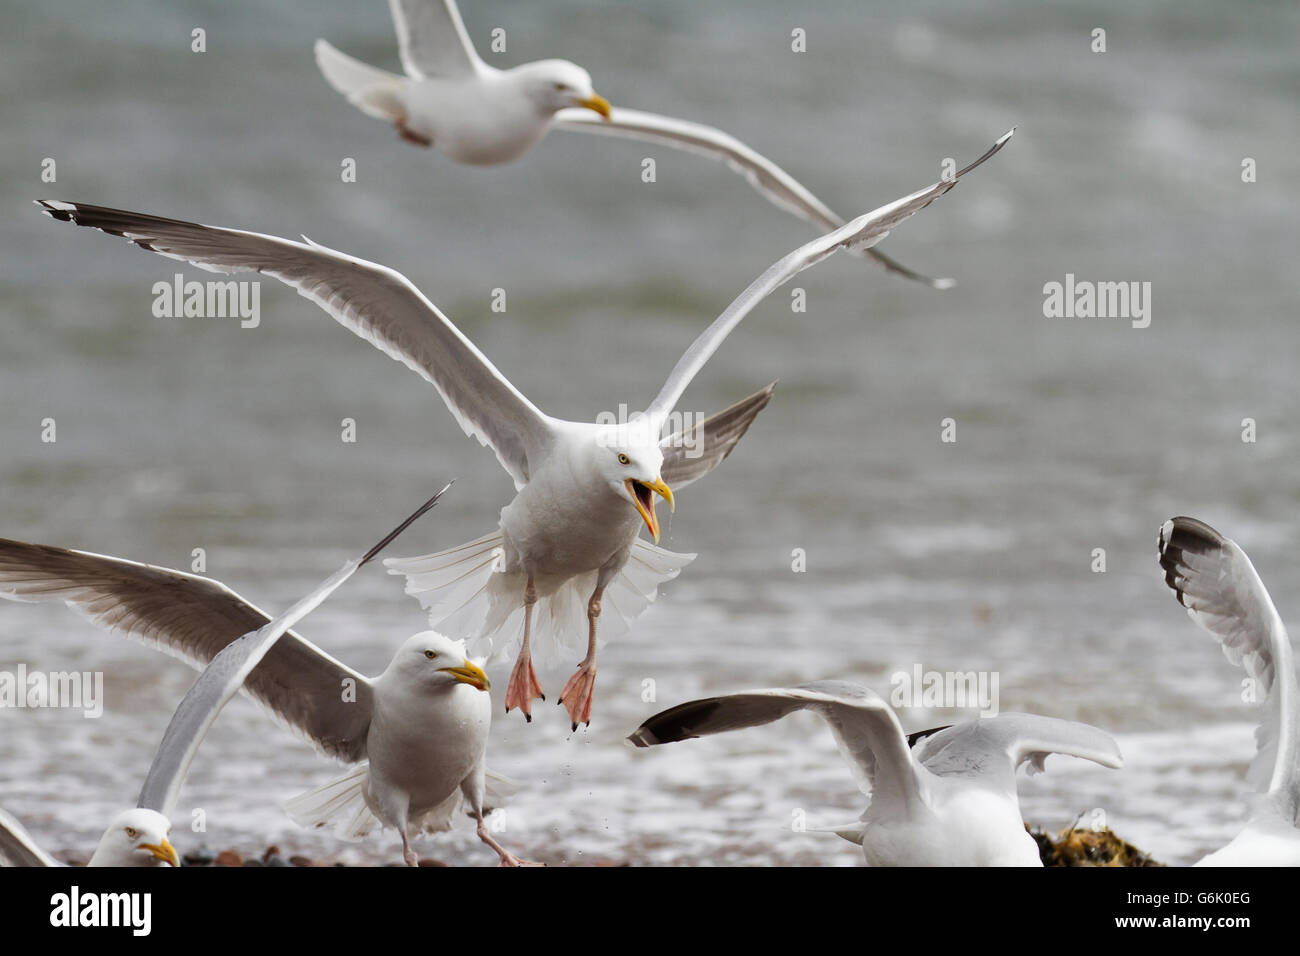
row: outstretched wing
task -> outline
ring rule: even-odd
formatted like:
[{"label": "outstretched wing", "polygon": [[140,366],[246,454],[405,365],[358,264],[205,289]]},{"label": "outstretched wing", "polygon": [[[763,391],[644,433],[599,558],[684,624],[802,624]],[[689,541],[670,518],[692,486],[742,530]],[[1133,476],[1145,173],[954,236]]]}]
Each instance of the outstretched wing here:
[{"label": "outstretched wing", "polygon": [[448,79],[475,76],[484,65],[474,49],[454,0],[389,0],[399,45],[399,53],[404,70],[411,78],[439,77]]},{"label": "outstretched wing", "polygon": [[1292,821],[1300,810],[1300,781],[1297,774],[1297,681],[1288,634],[1269,594],[1243,549],[1202,521],[1187,517],[1175,517],[1162,524],[1158,540],[1161,567],[1166,571],[1165,580],[1192,619],[1219,642],[1226,657],[1258,682],[1260,701],[1266,700],[1267,712],[1256,733],[1258,751],[1250,771],[1251,783],[1262,792],[1284,795]]},{"label": "outstretched wing", "polygon": [[687,386],[729,334],[750,311],[768,295],[799,273],[843,248],[852,250],[869,248],[886,236],[892,228],[910,217],[953,188],[962,177],[998,152],[1013,134],[1013,130],[1001,136],[984,155],[952,176],[855,219],[846,225],[798,248],[771,266],[744,290],[708,328],[695,340],[675,366],[661,390],[646,412],[653,420],[661,423],[674,408]]},{"label": "outstretched wing", "polygon": [[[64,603],[96,624],[157,647],[201,669],[240,636],[261,629],[272,619],[220,582],[207,578],[111,557],[0,538],[0,597],[18,601]],[[251,696],[330,755],[350,762],[361,758],[372,707],[372,691],[369,681],[290,630],[271,650],[243,684]],[[344,680],[354,681],[356,703],[343,702]]]},{"label": "outstretched wing", "polygon": [[464,431],[493,449],[519,488],[528,481],[531,461],[549,449],[553,434],[550,422],[410,281],[394,270],[308,242],[301,243],[250,232],[220,228],[102,207],[58,201],[37,201],[50,217],[127,238],[141,248],[218,273],[256,271],[279,279],[321,307],[345,327],[405,365],[433,384]]},{"label": "outstretched wing", "polygon": [[0,867],[54,867],[62,865],[39,847],[18,820],[3,810],[0,810]]},{"label": "outstretched wing", "polygon": [[1105,732],[1088,724],[1031,714],[1006,713],[993,717],[971,720],[933,733],[918,742],[914,750],[916,758],[929,771],[939,776],[955,775],[981,778],[1010,793],[1015,793],[1015,772],[1022,763],[1030,763],[1030,773],[1042,772],[1047,755],[1055,753],[1083,758],[1113,769],[1122,767],[1122,758],[1117,743]]},{"label": "outstretched wing", "polygon": [[662,441],[663,457],[661,477],[675,491],[693,482],[711,471],[729,455],[756,417],[767,405],[776,386],[774,382],[763,389],[687,429],[673,434]]},{"label": "outstretched wing", "polygon": [[[614,107],[607,118],[586,109],[564,109],[555,114],[553,125],[558,129],[611,136],[647,142],[687,152],[723,163],[742,176],[759,192],[776,206],[812,224],[823,232],[839,228],[845,221],[779,165],[724,131],[702,124],[646,112]],[[856,250],[874,259],[889,271],[938,289],[950,288],[954,283],[951,279],[934,279],[913,271],[873,248]]]},{"label": "outstretched wing", "polygon": [[209,729],[225,705],[244,684],[247,678],[293,625],[317,607],[358,569],[371,560],[414,521],[433,507],[444,492],[443,488],[360,558],[349,562],[280,615],[256,631],[244,635],[227,645],[213,658],[175,710],[153,759],[138,800],[138,806],[158,811],[168,818],[172,815],[191,764]]},{"label": "outstretched wing", "polygon": [[645,721],[628,739],[639,748],[764,725],[800,710],[813,710],[828,722],[840,749],[865,792],[872,794],[873,805],[904,806],[919,798],[918,785],[905,735],[892,709],[878,695],[863,686],[841,681],[818,681],[790,688],[763,689],[692,701],[661,712]]}]

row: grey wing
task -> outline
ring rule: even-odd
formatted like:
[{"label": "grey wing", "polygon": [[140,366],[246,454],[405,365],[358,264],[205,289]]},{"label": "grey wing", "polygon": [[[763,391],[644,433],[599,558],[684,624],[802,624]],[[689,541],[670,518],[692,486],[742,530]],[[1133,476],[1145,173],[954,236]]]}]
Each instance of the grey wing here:
[{"label": "grey wing", "polygon": [[454,0],[389,0],[398,39],[400,58],[406,73],[413,78],[438,77],[451,79],[476,75],[483,64],[474,49]]},{"label": "grey wing", "polygon": [[664,459],[660,476],[675,491],[688,485],[711,471],[729,455],[756,417],[767,405],[776,386],[775,382],[765,388],[698,423],[689,429],[675,433],[662,441]]},{"label": "grey wing", "polygon": [[[206,667],[225,647],[247,633],[261,629],[272,619],[216,580],[116,558],[36,544],[0,539],[0,597],[18,601],[64,603],[103,628],[130,636],[179,657],[199,669]],[[373,700],[371,682],[290,630],[271,650],[243,684],[252,697],[330,756],[353,762],[363,757]],[[355,702],[344,702],[344,692],[355,690]]]},{"label": "grey wing", "polygon": [[13,816],[0,809],[0,867],[53,867],[62,865],[38,846],[23,826]]},{"label": "grey wing", "polygon": [[[733,171],[744,177],[756,190],[776,206],[824,231],[831,231],[843,225],[845,221],[779,165],[724,131],[703,124],[636,110],[613,107],[608,119],[585,109],[564,109],[555,114],[553,125],[558,129],[611,136],[653,143],[724,163]],[[873,248],[856,250],[876,260],[889,271],[938,289],[950,288],[953,283],[951,279],[934,279],[914,271]]]},{"label": "grey wing", "polygon": [[1262,792],[1284,793],[1290,803],[1290,815],[1294,820],[1300,808],[1300,782],[1297,778],[1297,682],[1289,636],[1269,594],[1245,552],[1236,543],[1200,520],[1179,516],[1166,521],[1160,529],[1158,540],[1161,567],[1166,571],[1165,581],[1193,620],[1220,643],[1226,657],[1257,681],[1268,710],[1256,733],[1258,750],[1250,771],[1251,782]]},{"label": "grey wing", "polygon": [[491,448],[519,487],[528,481],[531,461],[549,449],[553,436],[550,421],[412,284],[397,271],[308,242],[302,243],[244,231],[219,228],[103,207],[55,201],[37,201],[50,217],[124,237],[149,251],[219,273],[255,271],[277,278],[320,306],[344,326],[432,383],[463,430]]},{"label": "grey wing", "polygon": [[919,798],[919,788],[906,739],[895,714],[879,696],[865,687],[844,681],[819,681],[793,687],[757,690],[687,702],[654,715],[642,724],[628,739],[639,748],[764,725],[800,710],[814,710],[828,723],[842,753],[865,792],[873,795],[873,805],[879,802],[902,806]]},{"label": "grey wing", "polygon": [[917,760],[930,772],[942,776],[953,775],[979,777],[1007,792],[1015,793],[1015,772],[1022,763],[1030,763],[1032,772],[1042,772],[1047,755],[1055,753],[1078,757],[1114,769],[1122,766],[1122,758],[1117,744],[1111,735],[1088,724],[1031,714],[1007,713],[992,717],[968,721],[934,733],[919,742],[914,750]]},{"label": "grey wing", "polygon": [[729,334],[756,305],[795,275],[827,258],[841,248],[865,249],[880,241],[892,229],[952,189],[963,176],[997,153],[1013,135],[1014,129],[1000,137],[984,155],[952,176],[857,218],[844,226],[798,248],[771,266],[742,292],[697,338],[678,361],[661,390],[646,412],[654,420],[663,421],[674,408],[687,386]]}]

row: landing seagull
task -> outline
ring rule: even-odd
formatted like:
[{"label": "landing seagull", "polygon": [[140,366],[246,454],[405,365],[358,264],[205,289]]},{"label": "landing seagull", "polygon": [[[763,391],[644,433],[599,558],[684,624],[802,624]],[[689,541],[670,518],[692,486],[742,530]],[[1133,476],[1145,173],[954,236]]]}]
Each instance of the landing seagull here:
[{"label": "landing seagull", "polygon": [[1019,808],[1015,777],[1018,766],[1028,762],[1031,773],[1043,771],[1045,758],[1053,752],[1084,758],[1113,769],[1123,765],[1117,744],[1107,733],[1085,724],[1029,714],[1007,714],[971,721],[909,737],[886,702],[868,688],[844,681],[818,681],[790,688],[764,689],[688,702],[651,717],[627,739],[640,748],[767,724],[798,710],[813,710],[829,724],[841,752],[871,801],[859,821],[832,829],[839,835],[861,846],[868,866],[1042,866],[1037,845],[1025,828]]},{"label": "landing seagull", "polygon": [[1243,668],[1256,685],[1257,700],[1267,708],[1256,732],[1257,752],[1247,776],[1256,789],[1254,811],[1245,828],[1229,844],[1198,861],[1197,866],[1300,866],[1300,768],[1296,767],[1300,754],[1300,715],[1297,711],[1297,677],[1288,635],[1269,594],[1245,552],[1238,545],[1201,520],[1179,516],[1164,522],[1158,536],[1160,563],[1166,574],[1165,580],[1194,622],[1217,639],[1230,663]]},{"label": "landing seagull", "polygon": [[[124,237],[145,249],[216,272],[260,271],[293,286],[344,325],[432,383],[463,429],[491,448],[515,483],[517,495],[502,511],[497,531],[442,553],[386,562],[392,571],[407,575],[407,592],[419,597],[436,628],[451,620],[475,639],[492,637],[523,614],[522,642],[504,702],[507,712],[517,706],[531,720],[531,701],[544,698],[531,661],[532,640],[550,634],[564,642],[587,624],[587,653],[559,696],[573,726],[590,722],[596,667],[596,625],[606,599],[616,614],[615,629],[621,630],[655,598],[660,584],[674,578],[695,555],[670,553],[637,538],[642,522],[657,543],[661,534],[653,496],[657,494],[674,506],[673,492],[708,473],[726,457],[770,398],[772,385],[695,426],[691,432],[660,437],[684,390],[736,325],[766,296],[797,274],[840,250],[870,247],[1002,148],[1014,131],[1007,132],[977,161],[952,176],[867,214],[785,256],[759,276],[688,348],[645,413],[619,425],[565,421],[544,414],[508,381],[452,323],[404,277],[393,270],[318,245],[77,203],[37,201],[51,217]],[[533,610],[541,601],[538,631],[533,634]]]},{"label": "landing seagull", "polygon": [[[333,88],[364,113],[393,124],[404,141],[438,149],[457,162],[480,165],[514,161],[543,138],[551,128],[641,140],[720,161],[744,177],[773,204],[829,233],[845,221],[778,165],[725,132],[706,125],[635,110],[615,108],[595,92],[589,72],[570,61],[549,59],[502,70],[486,64],[476,53],[454,0],[390,0],[405,77],[372,67],[341,52],[321,38],[315,42],[316,65]],[[952,287],[952,279],[932,279],[911,270],[874,249],[861,249],[890,271],[939,289]]]},{"label": "landing seagull", "polygon": [[[371,680],[346,667],[289,629],[437,501],[437,495],[364,556],[349,563],[274,620],[217,580],[123,559],[0,538],[0,596],[22,602],[63,602],[95,623],[176,655],[204,671],[173,715],[138,799],[145,812],[165,822],[171,815],[190,764],[208,728],[226,702],[241,688],[327,755],[359,765],[343,777],[290,801],[289,812],[301,823],[318,826],[338,819],[341,837],[359,839],[380,823],[400,830],[406,863],[419,863],[408,839],[412,833],[447,830],[463,804],[477,820],[479,837],[497,853],[503,866],[525,863],[495,842],[484,822],[487,788],[500,778],[486,770],[485,755],[490,718],[490,684],[479,663],[467,658],[464,645],[432,632],[421,632],[405,641],[384,673]],[[0,852],[9,844],[0,833]]]}]

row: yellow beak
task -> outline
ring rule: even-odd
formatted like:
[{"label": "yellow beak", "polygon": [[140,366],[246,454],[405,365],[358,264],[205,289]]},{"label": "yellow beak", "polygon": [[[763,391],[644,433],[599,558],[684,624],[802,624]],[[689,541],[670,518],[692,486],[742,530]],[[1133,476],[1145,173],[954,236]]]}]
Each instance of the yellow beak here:
[{"label": "yellow beak", "polygon": [[451,674],[457,681],[468,684],[482,691],[490,691],[491,684],[485,672],[478,666],[467,659],[462,666],[439,669],[443,672]]},{"label": "yellow beak", "polygon": [[159,844],[152,844],[140,843],[137,848],[148,851],[156,858],[174,867],[180,866],[180,860],[176,850],[165,837]]},{"label": "yellow beak", "polygon": [[589,98],[578,101],[578,105],[594,111],[601,115],[607,121],[611,119],[611,104],[604,98],[598,94],[594,94]]},{"label": "yellow beak", "polygon": [[625,480],[625,485],[639,513],[643,519],[655,542],[658,543],[660,538],[660,528],[655,511],[655,504],[651,492],[657,493],[667,501],[670,507],[670,512],[675,512],[675,505],[672,490],[659,478],[649,483],[631,479]]}]

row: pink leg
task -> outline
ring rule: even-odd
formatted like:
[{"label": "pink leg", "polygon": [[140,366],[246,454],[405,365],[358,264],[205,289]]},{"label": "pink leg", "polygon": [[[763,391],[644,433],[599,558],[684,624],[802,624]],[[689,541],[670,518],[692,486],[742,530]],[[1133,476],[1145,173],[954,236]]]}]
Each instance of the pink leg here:
[{"label": "pink leg", "polygon": [[589,726],[597,671],[595,660],[597,621],[601,611],[601,598],[604,587],[597,587],[588,603],[589,639],[587,654],[561,692],[559,703],[565,706],[572,723],[572,729],[576,731],[578,724],[583,723]]},{"label": "pink leg", "polygon": [[410,867],[419,867],[419,858],[411,846],[407,834],[403,828],[401,835],[403,847],[403,854],[406,865]]},{"label": "pink leg", "polygon": [[425,147],[432,147],[433,143],[432,139],[416,132],[407,127],[404,119],[399,119],[394,125],[402,139],[413,144]]},{"label": "pink leg", "polygon": [[500,857],[499,867],[526,867],[545,866],[546,864],[519,858],[505,849],[491,837],[482,815],[477,813],[477,833],[480,839],[495,851]]},{"label": "pink leg", "polygon": [[524,715],[527,722],[531,722],[531,703],[535,699],[545,700],[531,661],[530,638],[531,615],[537,599],[533,578],[529,576],[525,590],[524,603],[525,614],[523,642],[508,683],[505,703],[506,713],[517,706]]}]

